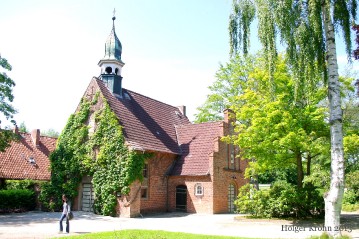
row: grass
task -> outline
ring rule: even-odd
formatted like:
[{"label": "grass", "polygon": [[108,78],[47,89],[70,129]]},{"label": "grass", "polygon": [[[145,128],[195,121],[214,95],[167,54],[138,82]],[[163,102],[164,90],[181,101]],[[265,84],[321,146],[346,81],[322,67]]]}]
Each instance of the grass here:
[{"label": "grass", "polygon": [[177,232],[172,232],[157,230],[121,230],[119,231],[92,233],[75,236],[70,236],[66,237],[66,239],[70,238],[81,239],[110,239],[149,239],[247,239],[242,237],[218,236],[207,235],[193,234]]},{"label": "grass", "polygon": [[352,212],[359,211],[359,203],[355,203],[357,204],[343,204],[342,206],[342,210],[348,212]]},{"label": "grass", "polygon": [[[326,233],[321,234],[323,235],[317,236],[313,236],[308,239],[332,239],[334,238],[330,236]],[[337,238],[335,239],[351,239],[351,237],[347,236],[341,236]]]}]

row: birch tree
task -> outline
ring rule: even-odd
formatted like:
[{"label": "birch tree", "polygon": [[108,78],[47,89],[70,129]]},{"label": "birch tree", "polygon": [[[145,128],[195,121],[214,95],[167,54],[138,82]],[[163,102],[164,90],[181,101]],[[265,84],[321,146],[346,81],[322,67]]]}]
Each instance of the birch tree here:
[{"label": "birch tree", "polygon": [[304,1],[294,0],[234,0],[232,13],[230,17],[229,27],[231,50],[232,55],[238,54],[241,49],[245,55],[248,51],[250,31],[250,26],[256,16],[258,23],[258,36],[268,60],[268,68],[274,73],[275,61],[277,54],[277,39],[281,42],[285,49],[288,59],[288,63],[296,83],[296,93],[297,101],[300,102],[305,95],[307,87],[313,87],[313,74],[323,74],[323,81],[328,85],[329,117],[331,140],[331,175],[330,190],[324,195],[325,205],[325,226],[329,228],[328,233],[335,237],[340,236],[340,232],[333,229],[340,226],[340,217],[344,186],[344,157],[341,100],[336,49],[336,40],[335,31],[339,31],[343,36],[347,54],[351,56],[351,25],[356,18],[357,0],[308,0]]}]

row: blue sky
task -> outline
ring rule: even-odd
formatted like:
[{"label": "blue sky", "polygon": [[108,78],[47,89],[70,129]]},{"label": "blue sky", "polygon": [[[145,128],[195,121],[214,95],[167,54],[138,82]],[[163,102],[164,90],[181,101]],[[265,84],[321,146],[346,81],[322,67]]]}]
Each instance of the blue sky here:
[{"label": "blue sky", "polygon": [[[175,106],[186,105],[189,118],[193,121],[196,108],[204,102],[209,92],[207,88],[215,79],[215,74],[220,64],[228,61],[229,54],[228,21],[232,0],[102,0],[57,0],[13,0],[2,1],[0,11],[0,54],[12,64],[13,69],[9,74],[16,83],[14,90],[15,99],[13,104],[18,111],[14,118],[19,124],[24,121],[29,130],[37,128],[44,130],[52,128],[60,132],[64,126],[70,114],[74,112],[91,78],[100,74],[100,69],[97,64],[104,54],[104,45],[112,27],[112,11],[116,9],[116,31],[123,47],[122,60],[126,63],[122,70],[123,87]],[[339,59],[345,61],[344,51],[338,50]],[[254,40],[251,47],[259,48]]]}]

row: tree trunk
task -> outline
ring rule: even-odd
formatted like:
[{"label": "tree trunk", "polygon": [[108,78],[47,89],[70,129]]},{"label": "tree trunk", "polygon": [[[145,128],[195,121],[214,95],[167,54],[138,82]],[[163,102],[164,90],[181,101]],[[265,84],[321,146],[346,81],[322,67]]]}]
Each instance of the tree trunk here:
[{"label": "tree trunk", "polygon": [[308,177],[311,173],[311,160],[312,158],[310,153],[309,152],[307,159],[307,166],[306,170],[307,172],[306,173]]},{"label": "tree trunk", "polygon": [[297,153],[296,159],[297,163],[297,184],[298,188],[302,188],[303,186],[303,176],[304,178],[303,171],[303,167],[301,153]]},{"label": "tree trunk", "polygon": [[331,144],[331,173],[330,190],[324,195],[325,205],[325,227],[327,228],[327,232],[334,237],[340,236],[340,230],[335,231],[340,225],[340,217],[344,187],[344,160],[343,143],[342,120],[342,115],[339,76],[338,75],[338,69],[336,51],[334,27],[333,28],[332,19],[330,11],[330,1],[326,0],[323,9],[323,21],[325,30],[328,74],[328,93],[330,112],[330,122]]}]

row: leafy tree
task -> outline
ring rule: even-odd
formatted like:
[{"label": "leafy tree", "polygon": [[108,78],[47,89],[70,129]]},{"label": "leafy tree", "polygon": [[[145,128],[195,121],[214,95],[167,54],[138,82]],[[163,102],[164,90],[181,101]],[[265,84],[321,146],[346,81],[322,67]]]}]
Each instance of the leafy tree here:
[{"label": "leafy tree", "polygon": [[[302,182],[305,174],[309,175],[311,172],[311,164],[313,159],[328,150],[327,140],[329,136],[329,129],[324,120],[325,114],[325,108],[319,106],[319,103],[326,97],[323,89],[316,92],[312,91],[307,97],[300,102],[295,102],[295,96],[294,81],[288,73],[289,71],[285,64],[284,59],[280,58],[276,64],[276,69],[273,76],[273,81],[270,80],[270,73],[265,66],[265,60],[259,58],[255,62],[256,66],[254,71],[250,73],[247,82],[242,86],[243,90],[242,94],[236,97],[237,103],[231,106],[235,113],[237,122],[235,129],[238,134],[232,137],[233,142],[242,148],[242,155],[246,158],[255,158],[256,160],[250,163],[252,167],[248,173],[263,173],[268,170],[272,171],[277,170],[290,169],[294,164],[297,170],[297,180],[296,181],[298,188],[302,188]],[[276,98],[273,100],[272,93],[268,91],[269,85],[274,85]]]},{"label": "leafy tree", "polygon": [[19,127],[19,132],[26,133],[30,131],[28,130],[26,125],[25,122],[22,122]]},{"label": "leafy tree", "polygon": [[51,137],[55,137],[55,138],[59,137],[59,132],[58,132],[55,130],[51,128],[50,129],[42,131],[41,134],[41,135]]},{"label": "leafy tree", "polygon": [[[14,98],[12,94],[12,90],[15,85],[15,82],[5,73],[7,72],[0,72],[0,111],[5,117],[8,121],[10,119],[13,124],[15,124],[15,120],[12,120],[13,116],[16,112],[16,111],[11,104]],[[6,147],[8,147],[11,140],[15,139],[15,135],[9,130],[4,129],[6,130],[0,130],[0,151],[5,151]],[[1,57],[1,54],[0,56],[0,67],[8,71],[10,71],[13,69],[6,59]]]},{"label": "leafy tree", "polygon": [[[221,67],[217,74],[217,79],[211,87],[212,94],[210,94],[203,106],[198,108],[197,121],[210,120],[220,112],[216,106],[220,105],[232,108],[236,115],[236,131],[240,134],[227,140],[233,141],[242,148],[242,157],[256,159],[250,163],[251,166],[247,172],[247,176],[258,176],[262,181],[273,172],[278,172],[275,176],[295,183],[301,188],[304,175],[310,175],[312,161],[328,149],[328,143],[329,129],[324,120],[326,109],[318,105],[325,97],[325,92],[323,87],[318,91],[313,90],[301,102],[295,101],[295,95],[294,80],[290,76],[283,57],[279,57],[274,74],[274,81],[276,100],[272,99],[272,93],[267,91],[270,86],[270,74],[265,64],[265,60],[261,54],[254,56],[248,55],[244,57],[237,56],[231,59],[229,63]],[[213,104],[214,99],[220,101]],[[293,168],[297,170],[293,175]]]},{"label": "leafy tree", "polygon": [[198,123],[203,122],[214,121],[223,119],[223,111],[233,105],[237,96],[243,93],[242,86],[247,82],[249,74],[254,71],[254,64],[255,58],[251,56],[247,56],[242,58],[240,57],[230,59],[229,63],[225,65],[221,65],[219,69],[216,74],[216,80],[211,87],[209,86],[211,93],[207,98],[206,102],[201,106],[197,108],[198,114],[195,115],[195,121]]},{"label": "leafy tree", "polygon": [[[330,189],[325,198],[326,209],[325,226],[334,228],[340,226],[340,214],[344,188],[344,160],[342,118],[341,100],[335,39],[335,31],[341,31],[344,37],[347,55],[351,55],[351,45],[350,24],[356,18],[357,0],[338,0],[332,1],[328,0],[318,1],[314,0],[304,1],[269,0],[233,0],[233,11],[230,17],[229,28],[232,52],[237,54],[238,45],[242,44],[245,55],[247,51],[248,31],[256,13],[257,14],[258,24],[258,37],[263,46],[263,50],[267,57],[269,70],[273,73],[277,54],[277,38],[279,38],[286,48],[286,52],[288,56],[288,63],[296,80],[297,96],[305,94],[307,85],[311,82],[312,76],[318,73],[323,75],[323,80],[328,84],[329,118],[331,137],[331,180]],[[341,231],[331,231],[332,236],[339,236]],[[269,89],[274,90],[273,86]]]}]

